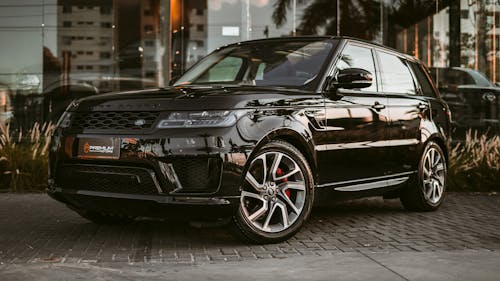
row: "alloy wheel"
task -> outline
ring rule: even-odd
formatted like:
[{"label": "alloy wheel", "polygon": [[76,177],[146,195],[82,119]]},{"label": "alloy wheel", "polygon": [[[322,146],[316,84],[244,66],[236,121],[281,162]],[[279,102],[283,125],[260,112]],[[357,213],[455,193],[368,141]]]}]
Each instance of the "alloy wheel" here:
[{"label": "alloy wheel", "polygon": [[432,147],[426,151],[427,152],[424,158],[423,167],[423,174],[422,172],[423,180],[422,179],[423,187],[423,193],[425,198],[428,202],[432,204],[436,204],[440,201],[444,191],[444,188],[446,172],[445,161],[440,152],[436,148]]},{"label": "alloy wheel", "polygon": [[307,192],[303,173],[296,161],[284,153],[272,151],[264,153],[253,159],[245,176],[245,187],[241,194],[241,205],[244,217],[254,227],[261,231],[268,233],[275,233],[283,231],[292,226],[302,213],[305,205]]}]

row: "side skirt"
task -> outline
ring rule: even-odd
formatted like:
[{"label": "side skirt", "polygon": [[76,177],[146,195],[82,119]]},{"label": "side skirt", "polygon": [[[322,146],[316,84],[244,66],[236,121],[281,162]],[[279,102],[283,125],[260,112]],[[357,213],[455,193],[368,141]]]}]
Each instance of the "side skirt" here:
[{"label": "side skirt", "polygon": [[317,185],[315,191],[315,204],[323,205],[328,202],[345,200],[365,197],[374,196],[381,196],[387,193],[400,188],[407,184],[411,177],[416,171],[408,172],[378,177],[360,179],[356,180]]}]

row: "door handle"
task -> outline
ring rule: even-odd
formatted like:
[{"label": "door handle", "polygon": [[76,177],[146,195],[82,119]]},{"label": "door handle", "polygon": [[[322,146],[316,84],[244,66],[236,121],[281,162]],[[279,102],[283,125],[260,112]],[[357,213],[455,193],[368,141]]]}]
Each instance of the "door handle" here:
[{"label": "door handle", "polygon": [[418,109],[422,111],[424,111],[428,109],[429,107],[427,104],[423,103],[419,103],[417,106]]},{"label": "door handle", "polygon": [[371,107],[376,110],[379,111],[377,110],[381,110],[385,108],[386,107],[385,105],[380,103],[377,100]]}]

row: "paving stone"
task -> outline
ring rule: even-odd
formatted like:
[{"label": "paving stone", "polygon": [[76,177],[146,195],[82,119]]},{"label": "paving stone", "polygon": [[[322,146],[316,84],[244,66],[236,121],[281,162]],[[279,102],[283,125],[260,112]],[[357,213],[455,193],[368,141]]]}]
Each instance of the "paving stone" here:
[{"label": "paving stone", "polygon": [[345,252],[373,253],[382,252],[421,252],[466,249],[500,251],[500,196],[489,196],[485,194],[449,193],[443,206],[436,212],[417,213],[404,211],[397,200],[367,199],[355,200],[313,210],[310,219],[296,236],[282,243],[271,245],[248,245],[232,237],[225,228],[191,228],[188,223],[143,219],[126,226],[100,226],[92,224],[44,194],[0,194],[0,264],[23,263],[100,263],[109,262],[187,264],[202,263],[213,263],[262,259],[280,259],[297,256],[321,256],[341,254]]}]

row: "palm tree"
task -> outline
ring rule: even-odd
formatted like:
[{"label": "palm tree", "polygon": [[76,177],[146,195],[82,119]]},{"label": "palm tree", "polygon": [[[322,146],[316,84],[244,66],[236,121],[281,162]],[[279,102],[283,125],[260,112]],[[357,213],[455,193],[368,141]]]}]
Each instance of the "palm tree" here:
[{"label": "palm tree", "polygon": [[[299,27],[300,32],[307,35],[314,34],[318,34],[318,29],[323,28],[326,34],[336,34],[337,26],[337,6],[340,6],[340,27],[341,35],[353,36],[369,40],[373,40],[380,30],[380,13],[381,6],[388,15],[387,17],[392,30],[395,26],[403,28],[415,23],[436,12],[436,1],[440,1],[438,6],[442,10],[451,0],[403,0],[391,1],[389,6],[385,0],[312,0],[308,1],[304,0],[297,0],[297,4],[302,5],[306,5]],[[277,27],[282,26],[286,21],[287,10],[291,7],[293,0],[277,0],[274,6],[274,10],[272,18]]]},{"label": "palm tree", "polygon": [[[300,23],[298,29],[300,33],[306,35],[317,34],[320,28],[324,29],[326,34],[337,34],[337,1],[341,11],[340,18],[340,26],[341,34],[369,39],[373,39],[379,29],[380,0],[353,0],[347,1],[315,0],[310,1],[298,0],[297,5],[307,5]],[[287,21],[286,17],[287,11],[292,4],[292,0],[277,0],[274,6],[274,10],[272,18],[277,27],[281,26]]]},{"label": "palm tree", "polygon": [[436,13],[438,8],[440,10],[449,6],[450,0],[398,0],[390,7],[389,20],[390,22],[402,27],[407,27],[420,21],[431,15]]}]

